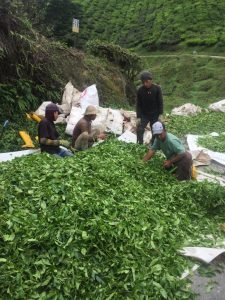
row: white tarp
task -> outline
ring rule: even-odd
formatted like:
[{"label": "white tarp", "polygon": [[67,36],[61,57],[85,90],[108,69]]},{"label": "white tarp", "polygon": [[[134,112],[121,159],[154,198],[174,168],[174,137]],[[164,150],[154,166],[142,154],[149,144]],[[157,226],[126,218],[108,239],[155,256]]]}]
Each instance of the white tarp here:
[{"label": "white tarp", "polygon": [[69,113],[71,110],[72,106],[79,106],[80,101],[80,97],[82,93],[73,86],[71,82],[68,82],[66,86],[65,87],[62,100],[62,105],[67,105],[69,108]]},{"label": "white tarp", "polygon": [[[72,107],[72,109],[70,115],[67,120],[66,134],[70,135],[74,134],[73,133],[74,128],[78,122],[84,115],[85,110],[80,107]],[[92,123],[92,129],[94,130],[98,129],[101,133],[102,132],[106,131],[106,125],[108,114],[109,109],[107,108],[103,108],[99,107],[98,109],[98,113],[96,118]]]},{"label": "white tarp", "polygon": [[39,149],[36,149],[32,150],[27,150],[19,151],[4,153],[0,153],[0,162],[3,162],[11,160],[17,157],[19,157],[32,154],[40,152],[40,150]]},{"label": "white tarp", "polygon": [[137,135],[128,130],[126,130],[119,138],[118,136],[118,140],[121,141],[128,143],[136,143],[137,141]]},{"label": "white tarp", "polygon": [[202,150],[201,151],[199,150],[195,150],[190,152],[192,156],[194,166],[205,166],[210,165],[211,161],[211,157],[206,153]]},{"label": "white tarp", "polygon": [[120,110],[111,109],[109,108],[107,117],[106,126],[106,131],[111,132],[117,135],[121,135],[123,131],[123,122],[124,118]]},{"label": "white tarp", "polygon": [[99,98],[97,89],[95,84],[93,84],[85,89],[80,96],[80,99],[79,99],[82,109],[87,109],[85,108],[89,105],[93,105],[98,107],[99,105]]},{"label": "white tarp", "polygon": [[209,263],[217,257],[223,253],[225,253],[225,248],[216,248],[198,247],[184,247],[180,252],[182,255],[192,257],[202,261],[206,263]]},{"label": "white tarp", "polygon": [[[58,105],[57,103],[57,105],[61,110],[63,113],[59,115],[59,116],[55,122],[55,124],[60,123],[66,123],[65,115],[69,114],[70,113],[70,109],[69,111],[68,108],[66,104]],[[45,115],[46,106],[51,103],[53,103],[50,101],[44,101],[40,106],[35,112],[35,114],[41,117],[44,117]]]},{"label": "white tarp", "polygon": [[198,145],[198,138],[201,137],[197,135],[193,135],[189,134],[188,136],[187,134],[187,141],[190,151],[200,150],[200,151],[202,150],[210,156],[212,160],[213,160],[223,165],[225,165],[225,153],[215,152],[208,149],[202,147]]},{"label": "white tarp", "polygon": [[[137,143],[137,135],[134,133],[128,130],[126,130],[119,138],[118,136],[118,140],[121,141],[128,143]],[[150,131],[146,130],[144,134],[144,144],[149,144],[152,136]]]},{"label": "white tarp", "polygon": [[179,107],[174,108],[171,112],[172,115],[179,115],[184,116],[193,115],[197,115],[197,114],[202,112],[202,108],[193,104],[189,103],[187,103]]},{"label": "white tarp", "polygon": [[44,101],[40,106],[35,112],[36,115],[44,117],[45,115],[45,110],[47,105],[53,102],[49,101]]},{"label": "white tarp", "polygon": [[224,112],[225,114],[225,99],[223,100],[222,100],[218,102],[211,104],[209,107],[210,110],[220,112]]}]

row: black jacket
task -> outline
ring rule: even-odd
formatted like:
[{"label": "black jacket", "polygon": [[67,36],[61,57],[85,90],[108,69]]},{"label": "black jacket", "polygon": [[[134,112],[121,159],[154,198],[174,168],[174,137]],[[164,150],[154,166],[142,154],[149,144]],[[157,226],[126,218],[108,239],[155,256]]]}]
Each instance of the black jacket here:
[{"label": "black jacket", "polygon": [[137,94],[137,101],[136,106],[137,118],[150,118],[154,115],[158,115],[163,114],[163,101],[162,92],[160,86],[154,84],[149,88],[144,87],[146,86],[142,86],[138,89]]}]

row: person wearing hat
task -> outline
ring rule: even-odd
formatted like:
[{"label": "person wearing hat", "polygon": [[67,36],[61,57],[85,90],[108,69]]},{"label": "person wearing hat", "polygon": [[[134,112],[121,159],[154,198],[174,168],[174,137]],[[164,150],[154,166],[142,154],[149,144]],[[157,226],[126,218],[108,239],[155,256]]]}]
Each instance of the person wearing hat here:
[{"label": "person wearing hat", "polygon": [[74,128],[73,132],[72,143],[72,147],[79,151],[80,150],[84,150],[92,146],[95,141],[99,139],[105,139],[105,134],[98,131],[93,131],[91,127],[92,121],[96,119],[97,114],[97,110],[95,106],[89,105],[86,109],[84,115],[84,117],[80,119]]},{"label": "person wearing hat", "polygon": [[192,161],[192,157],[190,153],[186,151],[181,141],[177,137],[172,134],[167,132],[165,128],[165,125],[160,122],[155,122],[152,127],[152,132],[155,137],[154,144],[150,145],[150,149],[144,157],[143,160],[146,161],[150,160],[154,155],[157,150],[162,150],[162,151],[166,157],[166,159],[163,165],[165,169],[170,170],[174,168],[176,178],[181,181],[184,180],[191,180],[192,166],[193,162]]},{"label": "person wearing hat", "polygon": [[163,100],[161,88],[152,81],[153,77],[151,73],[147,71],[145,71],[140,74],[140,78],[142,82],[142,86],[138,89],[137,94],[136,110],[137,118],[137,141],[139,144],[143,144],[143,137],[146,126],[150,123],[150,128],[158,120],[160,115],[163,114]]},{"label": "person wearing hat", "polygon": [[[53,103],[51,103],[46,106],[45,114],[45,118],[39,123],[38,128],[38,137],[41,150],[41,152],[46,152],[52,154],[54,154],[61,157],[72,156],[72,152],[65,148],[64,147],[69,147],[70,145],[69,141],[59,139],[59,135],[56,129],[54,122],[58,117],[59,113],[59,109],[57,105]],[[59,146],[65,146],[62,148]]]}]

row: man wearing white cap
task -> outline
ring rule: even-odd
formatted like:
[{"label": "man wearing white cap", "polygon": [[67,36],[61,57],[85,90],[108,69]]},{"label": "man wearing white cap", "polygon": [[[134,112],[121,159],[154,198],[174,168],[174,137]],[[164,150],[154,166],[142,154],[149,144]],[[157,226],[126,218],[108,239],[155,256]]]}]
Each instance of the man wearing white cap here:
[{"label": "man wearing white cap", "polygon": [[177,179],[181,181],[184,180],[191,180],[192,162],[192,157],[190,153],[186,151],[183,145],[179,139],[171,133],[167,133],[164,125],[160,122],[155,122],[152,127],[152,131],[155,138],[153,145],[150,145],[149,150],[142,160],[146,161],[150,160],[154,155],[157,150],[162,150],[162,151],[166,157],[166,161],[164,163],[164,168],[169,170],[173,167],[176,167],[175,171],[175,175]]},{"label": "man wearing white cap", "polygon": [[86,109],[85,114],[84,112],[84,117],[79,120],[75,127],[73,131],[72,143],[72,147],[76,149],[77,150],[84,150],[92,146],[94,142],[95,141],[101,139],[105,139],[105,134],[97,131],[92,131],[91,126],[92,121],[96,119],[97,114],[97,110],[95,106],[89,105]]}]

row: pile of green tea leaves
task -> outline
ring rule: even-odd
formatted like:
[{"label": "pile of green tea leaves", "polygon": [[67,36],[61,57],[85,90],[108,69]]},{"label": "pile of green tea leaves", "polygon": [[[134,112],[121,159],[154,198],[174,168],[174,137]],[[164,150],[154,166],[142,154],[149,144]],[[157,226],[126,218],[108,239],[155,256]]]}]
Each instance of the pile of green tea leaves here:
[{"label": "pile of green tea leaves", "polygon": [[224,132],[225,128],[225,114],[221,112],[203,112],[194,116],[175,116],[171,115],[166,117],[165,119],[165,123],[168,131],[178,136],[178,137],[182,137],[187,134],[197,134],[199,135],[208,134],[212,132],[216,132],[220,133]]},{"label": "pile of green tea leaves", "polygon": [[188,265],[188,260],[177,253],[183,246],[204,245],[210,246],[212,242],[200,238],[210,234],[220,239],[225,237],[220,225],[224,222],[225,208],[225,187],[205,182],[179,182],[162,168],[163,159],[158,155],[150,162],[145,164],[140,161],[147,149],[141,146],[110,140],[87,151],[77,153],[74,157],[61,159],[45,154],[32,155],[1,164],[0,181],[0,240],[0,285],[1,297],[5,299],[148,299],[190,299],[192,293],[188,282],[179,278]]},{"label": "pile of green tea leaves", "polygon": [[201,146],[213,151],[224,153],[225,153],[225,134],[220,134],[219,136],[215,136],[209,135],[203,136],[198,138],[198,144]]}]

